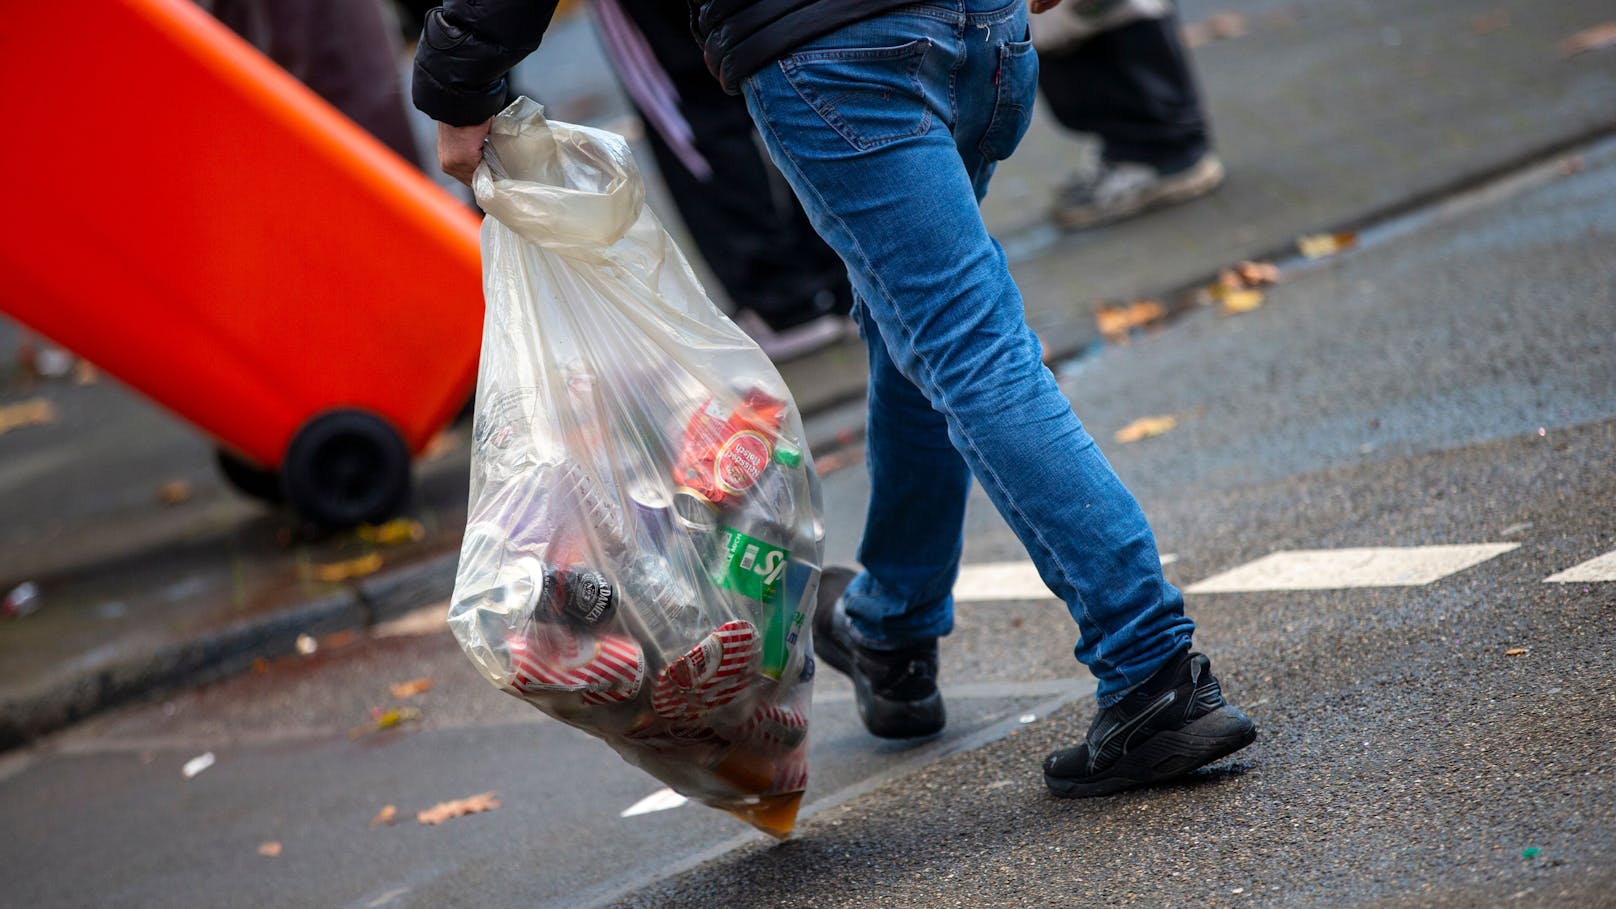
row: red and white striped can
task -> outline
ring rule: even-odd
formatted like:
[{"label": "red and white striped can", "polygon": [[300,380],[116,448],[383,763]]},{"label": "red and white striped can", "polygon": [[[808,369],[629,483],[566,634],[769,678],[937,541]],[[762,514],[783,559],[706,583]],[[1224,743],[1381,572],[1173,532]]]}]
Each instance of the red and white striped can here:
[{"label": "red and white striped can", "polygon": [[645,659],[640,645],[631,638],[617,635],[575,635],[551,626],[538,641],[526,635],[514,635],[506,641],[513,674],[512,685],[520,694],[580,692],[584,704],[609,704],[627,702],[639,693],[645,677]]},{"label": "red and white striped can", "polygon": [[808,727],[807,717],[798,709],[784,705],[761,704],[736,732],[737,739],[756,750],[768,753],[781,753],[797,748],[806,738]]},{"label": "red and white striped can", "polygon": [[732,702],[756,678],[761,652],[761,640],[754,625],[744,620],[733,620],[722,625],[680,657],[668,664],[657,677],[652,688],[652,708],[658,715],[671,720],[693,719]]}]

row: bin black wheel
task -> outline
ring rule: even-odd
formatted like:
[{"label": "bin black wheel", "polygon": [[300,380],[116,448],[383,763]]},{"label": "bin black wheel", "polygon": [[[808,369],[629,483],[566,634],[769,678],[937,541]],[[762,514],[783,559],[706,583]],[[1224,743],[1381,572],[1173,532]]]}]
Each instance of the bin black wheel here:
[{"label": "bin black wheel", "polygon": [[256,465],[223,448],[216,448],[215,453],[217,467],[229,485],[242,494],[269,504],[279,504],[285,500],[279,473]]},{"label": "bin black wheel", "polygon": [[326,412],[310,420],[294,436],[284,455],[281,474],[286,498],[303,518],[324,527],[345,528],[364,523],[379,523],[397,514],[407,503],[411,484],[409,452],[399,435],[384,419],[363,411],[343,410]]}]

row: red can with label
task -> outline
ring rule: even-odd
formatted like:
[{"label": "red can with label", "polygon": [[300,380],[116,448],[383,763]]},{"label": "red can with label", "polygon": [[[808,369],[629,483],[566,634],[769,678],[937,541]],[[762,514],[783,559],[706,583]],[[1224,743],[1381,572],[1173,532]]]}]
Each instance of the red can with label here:
[{"label": "red can with label", "polygon": [[692,495],[717,508],[726,508],[756,484],[774,456],[774,442],[784,419],[787,405],[784,401],[754,387],[742,393],[741,399],[732,409],[716,397],[709,399],[688,422],[673,479],[681,495]]}]

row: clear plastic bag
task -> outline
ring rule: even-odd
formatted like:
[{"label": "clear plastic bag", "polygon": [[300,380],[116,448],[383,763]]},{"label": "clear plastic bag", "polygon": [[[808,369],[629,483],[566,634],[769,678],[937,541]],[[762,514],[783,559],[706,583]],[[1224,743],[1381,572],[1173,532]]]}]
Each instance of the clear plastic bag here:
[{"label": "clear plastic bag", "polygon": [[795,405],[772,363],[706,296],[688,264],[644,201],[644,186],[622,137],[544,118],[541,106],[524,97],[494,119],[488,153],[473,182],[477,200],[487,213],[482,232],[486,318],[476,402],[470,510],[448,622],[470,659],[494,685],[607,742],[623,757],[687,796],[730,812],[777,837],[790,833],[807,779],[807,736],[813,660],[809,633],[823,550],[819,490]]}]

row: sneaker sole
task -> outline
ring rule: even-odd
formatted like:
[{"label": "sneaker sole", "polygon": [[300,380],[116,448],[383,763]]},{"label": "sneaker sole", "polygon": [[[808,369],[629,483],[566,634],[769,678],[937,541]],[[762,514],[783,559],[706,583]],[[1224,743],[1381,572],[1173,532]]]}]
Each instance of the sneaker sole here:
[{"label": "sneaker sole", "polygon": [[1126,205],[1106,210],[1056,209],[1052,212],[1052,218],[1060,228],[1076,230],[1100,226],[1129,218],[1154,208],[1187,202],[1210,193],[1222,185],[1225,175],[1221,162],[1212,162],[1204,166],[1198,166],[1176,180],[1164,181],[1155,191],[1142,195]]},{"label": "sneaker sole", "polygon": [[1128,789],[1171,780],[1242,749],[1253,743],[1258,735],[1255,726],[1239,709],[1225,705],[1180,729],[1163,731],[1130,750],[1102,775],[1078,781],[1045,775],[1045,783],[1055,796],[1070,798],[1105,796]]}]

